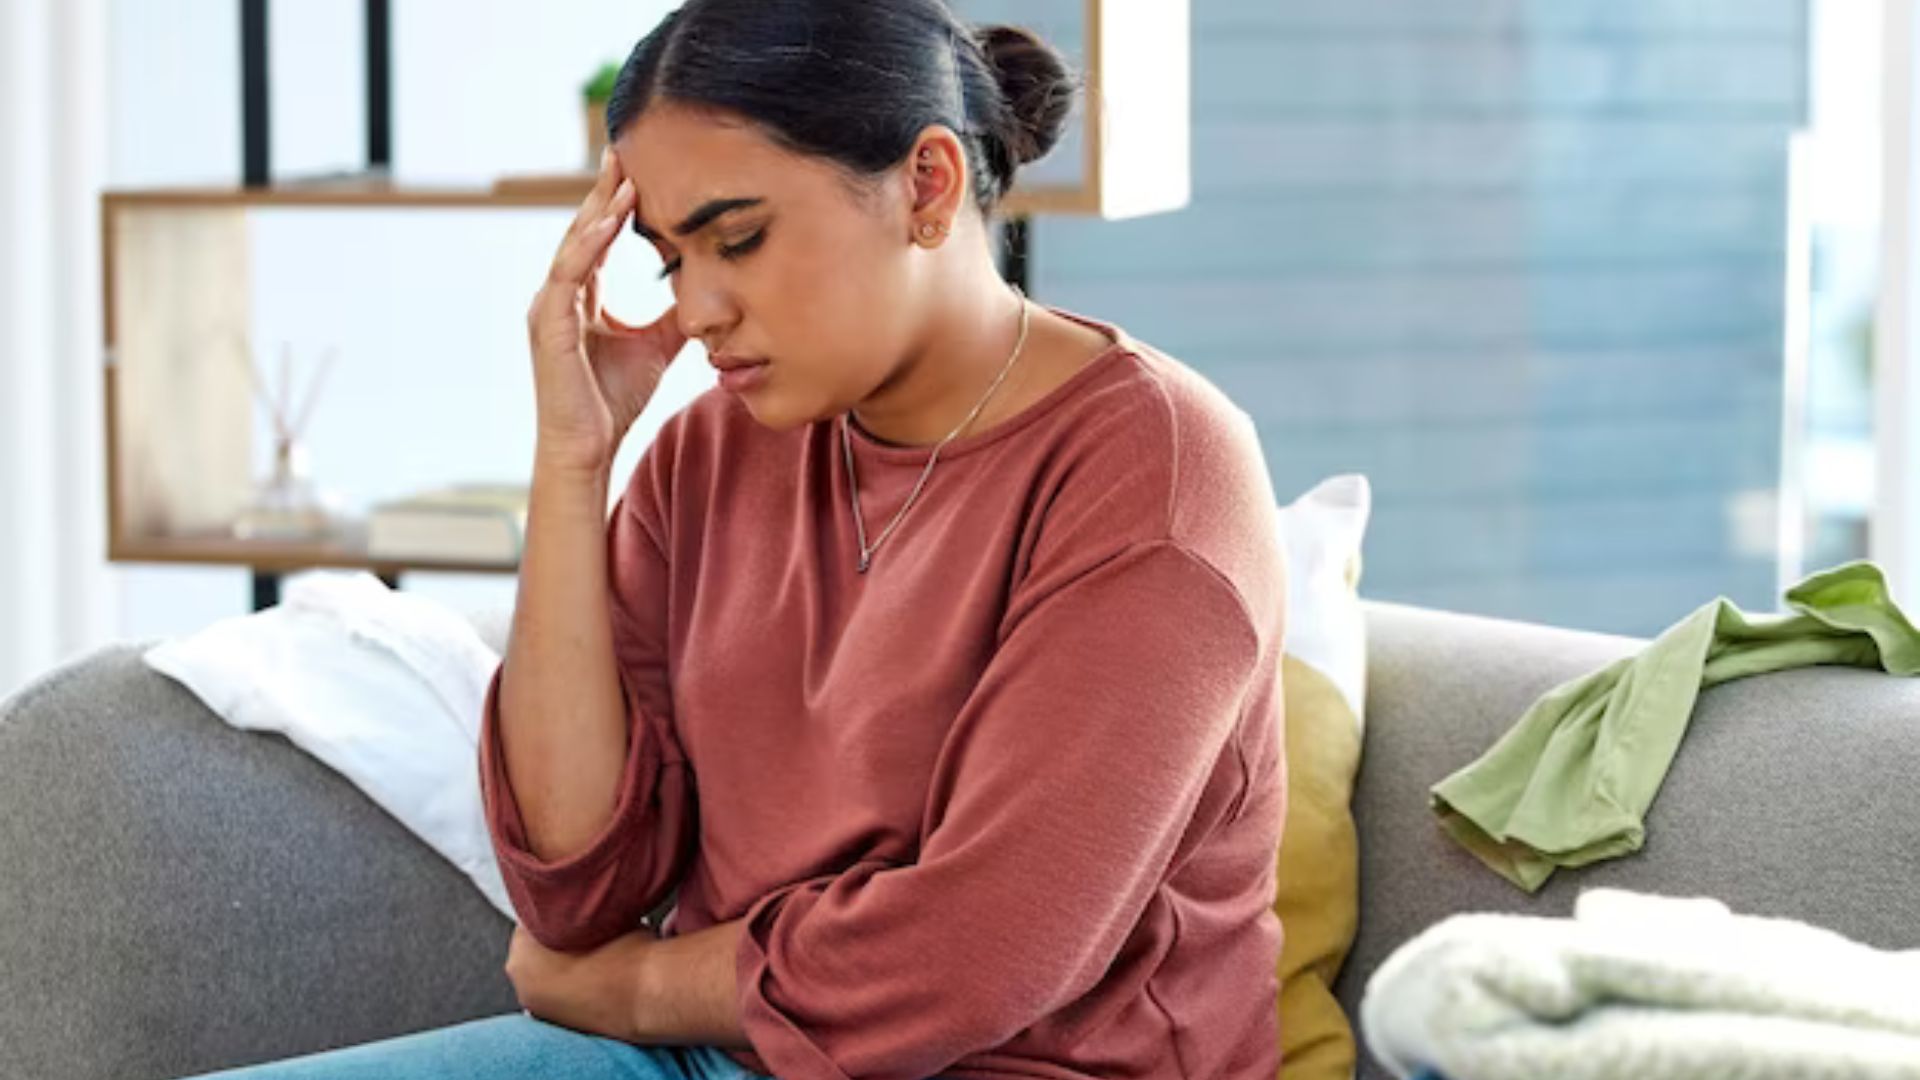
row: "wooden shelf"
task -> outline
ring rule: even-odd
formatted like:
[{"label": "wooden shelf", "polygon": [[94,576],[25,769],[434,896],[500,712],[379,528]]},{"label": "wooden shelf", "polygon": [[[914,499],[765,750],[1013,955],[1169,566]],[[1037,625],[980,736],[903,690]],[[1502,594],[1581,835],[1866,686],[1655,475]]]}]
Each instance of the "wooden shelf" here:
[{"label": "wooden shelf", "polygon": [[183,209],[308,208],[438,208],[569,207],[579,204],[590,185],[557,184],[543,179],[540,183],[517,185],[508,180],[492,186],[427,186],[398,184],[378,176],[319,181],[285,182],[262,188],[207,186],[189,186],[107,191],[103,196],[103,209],[110,217],[116,209]]},{"label": "wooden shelf", "polygon": [[244,539],[210,531],[172,536],[151,536],[119,540],[111,543],[110,560],[131,562],[244,566],[271,572],[285,572],[318,567],[365,569],[381,574],[420,570],[480,573],[518,573],[518,563],[485,563],[447,559],[377,559],[349,542]]}]

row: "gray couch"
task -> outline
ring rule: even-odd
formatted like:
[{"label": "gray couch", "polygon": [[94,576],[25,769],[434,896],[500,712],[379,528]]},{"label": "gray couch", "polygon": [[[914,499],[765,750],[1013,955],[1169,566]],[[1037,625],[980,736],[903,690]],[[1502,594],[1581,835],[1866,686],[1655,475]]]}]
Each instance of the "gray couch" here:
[{"label": "gray couch", "polygon": [[[315,1051],[518,1009],[501,966],[512,927],[455,871],[347,782],[281,738],[232,729],[138,659],[144,642],[106,647],[43,676],[0,705],[0,1078],[154,1080]],[[1524,896],[1443,840],[1423,804],[1427,785],[1477,756],[1544,689],[1634,649],[1632,640],[1371,603],[1371,694],[1363,770],[1355,799],[1361,834],[1363,906],[1360,936],[1340,986],[1350,1007],[1383,956],[1420,929],[1454,911],[1499,909],[1565,915],[1578,888],[1596,884],[1721,897],[1739,910],[1806,918],[1883,947],[1912,946],[1920,935],[1920,817],[1910,805],[1920,766],[1920,684],[1870,673],[1822,668],[1757,678],[1709,692],[1649,821],[1650,847],[1640,856],[1558,876],[1537,897]],[[482,633],[500,641],[497,613]],[[1363,1060],[1362,1077],[1385,1075]]]}]

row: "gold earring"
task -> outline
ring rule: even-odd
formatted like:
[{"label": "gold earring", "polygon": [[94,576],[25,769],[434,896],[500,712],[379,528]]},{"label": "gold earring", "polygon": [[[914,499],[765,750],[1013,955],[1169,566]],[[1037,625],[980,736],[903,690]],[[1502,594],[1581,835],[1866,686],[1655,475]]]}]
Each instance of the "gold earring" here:
[{"label": "gold earring", "polygon": [[931,245],[946,233],[946,228],[944,224],[936,221],[925,221],[920,224],[918,231],[921,240]]}]

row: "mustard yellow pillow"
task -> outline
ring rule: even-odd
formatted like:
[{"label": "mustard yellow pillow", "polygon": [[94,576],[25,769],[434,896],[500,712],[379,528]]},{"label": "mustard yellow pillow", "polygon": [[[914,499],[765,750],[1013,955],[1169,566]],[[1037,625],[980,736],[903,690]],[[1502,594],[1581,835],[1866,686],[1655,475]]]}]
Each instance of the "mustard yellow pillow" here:
[{"label": "mustard yellow pillow", "polygon": [[1284,929],[1279,1006],[1283,1080],[1351,1080],[1357,1050],[1352,1027],[1331,989],[1353,943],[1358,918],[1357,843],[1350,802],[1361,755],[1366,659],[1365,625],[1358,595],[1362,542],[1370,511],[1370,487],[1364,475],[1331,477],[1280,510],[1281,533],[1288,564],[1287,640],[1282,670],[1288,807],[1277,859],[1276,913]]}]

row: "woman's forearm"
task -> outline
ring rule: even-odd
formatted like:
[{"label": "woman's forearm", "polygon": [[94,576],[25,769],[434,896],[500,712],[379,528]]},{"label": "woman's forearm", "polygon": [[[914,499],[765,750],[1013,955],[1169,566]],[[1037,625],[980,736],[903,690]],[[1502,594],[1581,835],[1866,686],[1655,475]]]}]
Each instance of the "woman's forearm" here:
[{"label": "woman's forearm", "polygon": [[518,926],[510,944],[507,972],[525,1009],[532,1015],[557,1024],[643,1046],[710,1046],[728,1049],[752,1049],[740,1020],[735,959],[744,923],[738,920],[662,940],[644,929],[624,934],[588,952],[566,952],[546,948]]},{"label": "woman's forearm", "polygon": [[738,1002],[736,956],[745,921],[738,920],[645,944],[635,970],[632,1041],[644,1045],[700,1045],[739,1049],[752,1048],[742,1026]]},{"label": "woman's forearm", "polygon": [[503,662],[499,700],[499,725],[506,767],[534,855],[554,861],[584,849],[612,816],[626,756],[627,728],[612,639],[606,544],[607,497],[611,468],[589,471],[545,465],[536,461],[510,637]]}]

